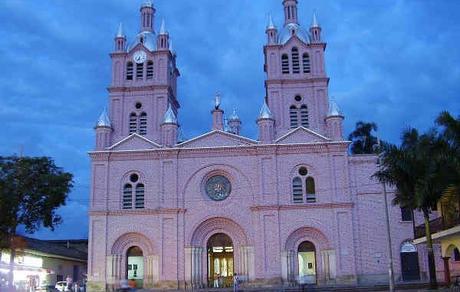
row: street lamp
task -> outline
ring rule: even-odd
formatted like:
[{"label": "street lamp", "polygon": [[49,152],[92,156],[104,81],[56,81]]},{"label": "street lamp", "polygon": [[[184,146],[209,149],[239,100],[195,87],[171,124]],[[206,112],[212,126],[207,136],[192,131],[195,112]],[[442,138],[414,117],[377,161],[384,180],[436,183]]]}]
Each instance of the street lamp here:
[{"label": "street lamp", "polygon": [[[393,263],[393,258],[392,245],[390,227],[390,221],[388,208],[387,195],[386,186],[385,182],[382,182],[384,195],[385,210],[386,224],[388,244],[389,256],[388,270],[389,276],[389,290],[390,292],[394,292],[395,284],[394,280]],[[384,152],[382,151],[380,143],[380,139],[377,139],[377,144],[373,145],[378,147],[373,150],[377,150],[378,156],[377,164],[378,164],[381,171],[383,168],[382,162],[381,160],[383,157]]]}]

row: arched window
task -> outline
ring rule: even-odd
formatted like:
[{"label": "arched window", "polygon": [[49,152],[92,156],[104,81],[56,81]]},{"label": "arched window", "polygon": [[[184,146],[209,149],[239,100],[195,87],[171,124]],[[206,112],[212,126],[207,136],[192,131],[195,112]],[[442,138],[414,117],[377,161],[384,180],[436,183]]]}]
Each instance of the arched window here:
[{"label": "arched window", "polygon": [[129,177],[129,182],[125,184],[123,188],[122,205],[122,209],[140,209],[144,208],[145,194],[145,188],[144,184],[140,182],[140,176],[136,173],[132,173]]},{"label": "arched window", "polygon": [[143,75],[144,65],[143,63],[140,63],[136,64],[136,79],[139,80],[143,79]]},{"label": "arched window", "polygon": [[128,62],[126,66],[126,80],[133,80],[133,64],[132,62]]},{"label": "arched window", "polygon": [[308,108],[307,105],[303,104],[300,108],[300,112],[301,124],[302,126],[308,128],[309,126]]},{"label": "arched window", "polygon": [[308,53],[304,53],[303,56],[303,73],[311,73],[311,69],[310,62],[309,54]]},{"label": "arched window", "polygon": [[144,208],[144,185],[142,184],[137,184],[135,194],[135,208],[138,209]]},{"label": "arched window", "polygon": [[299,53],[297,48],[295,47],[293,47],[291,51],[292,65],[293,68],[292,69],[294,74],[300,73],[300,72]]},{"label": "arched window", "polygon": [[132,185],[130,184],[125,184],[123,190],[123,197],[122,208],[125,209],[131,209],[132,207]]},{"label": "arched window", "polygon": [[131,113],[129,119],[129,134],[135,133],[137,130],[137,117],[136,113]]},{"label": "arched window", "polygon": [[289,114],[290,120],[290,128],[297,128],[298,126],[298,110],[293,104],[290,108]]},{"label": "arched window", "polygon": [[283,54],[282,57],[282,73],[285,74],[289,74],[289,58],[287,54]]},{"label": "arched window", "polygon": [[296,203],[303,203],[303,196],[302,185],[302,181],[300,177],[295,177],[292,182],[292,190],[293,202]]},{"label": "arched window", "polygon": [[459,248],[454,248],[453,253],[453,257],[454,261],[460,261],[460,253],[458,249]]},{"label": "arched window", "polygon": [[306,180],[306,199],[307,203],[312,203],[316,202],[315,189],[315,183],[313,178],[311,177],[307,177]]},{"label": "arched window", "polygon": [[142,135],[146,135],[147,133],[147,114],[144,112],[142,112],[139,117],[139,134]]},{"label": "arched window", "polygon": [[153,61],[148,61],[147,64],[147,69],[146,76],[147,80],[149,80],[153,79],[154,69],[153,65]]}]

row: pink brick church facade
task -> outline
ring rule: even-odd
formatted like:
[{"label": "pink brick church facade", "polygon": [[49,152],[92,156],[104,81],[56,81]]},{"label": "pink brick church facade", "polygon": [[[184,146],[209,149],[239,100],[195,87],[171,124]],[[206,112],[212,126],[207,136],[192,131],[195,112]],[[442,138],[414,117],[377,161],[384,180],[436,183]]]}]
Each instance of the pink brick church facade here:
[{"label": "pink brick church facade", "polygon": [[[102,113],[96,127],[96,149],[91,152],[92,184],[90,203],[89,257],[88,268],[89,287],[96,291],[108,285],[117,285],[121,279],[132,278],[145,287],[184,288],[230,285],[235,272],[245,286],[313,284],[330,285],[373,283],[386,281],[388,273],[388,254],[382,186],[370,177],[377,170],[376,157],[371,155],[351,156],[347,150],[350,143],[343,138],[342,125],[343,115],[329,99],[328,90],[329,79],[325,71],[324,53],[326,45],[321,38],[321,29],[314,16],[311,26],[305,30],[298,22],[297,0],[283,0],[285,22],[278,31],[271,18],[266,30],[267,42],[264,47],[267,97],[260,99],[261,109],[257,122],[259,132],[257,141],[240,135],[241,122],[235,112],[225,124],[218,97],[212,112],[212,129],[200,136],[186,141],[178,141],[178,126],[179,101],[176,83],[179,74],[164,23],[156,33],[153,27],[155,10],[151,3],[145,3],[140,10],[140,32],[129,45],[120,25],[112,54],[112,82],[109,88],[109,113]],[[414,252],[413,247],[405,241],[412,239],[412,221],[401,221],[401,210],[397,207],[390,208],[395,274],[397,281],[402,277],[400,257],[401,248]]]}]

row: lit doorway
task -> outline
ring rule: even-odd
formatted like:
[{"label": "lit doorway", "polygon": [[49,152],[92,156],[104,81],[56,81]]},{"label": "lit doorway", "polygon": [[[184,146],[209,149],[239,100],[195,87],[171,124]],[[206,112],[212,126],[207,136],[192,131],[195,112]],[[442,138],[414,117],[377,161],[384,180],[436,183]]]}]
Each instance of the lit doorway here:
[{"label": "lit doorway", "polygon": [[299,284],[316,284],[316,254],[315,247],[312,243],[308,241],[304,241],[299,245],[298,250]]},{"label": "lit doorway", "polygon": [[231,238],[225,234],[221,233],[217,233],[210,237],[207,244],[207,252],[208,274],[208,287],[218,288],[231,287],[233,283],[234,268],[233,245]]},{"label": "lit doorway", "polygon": [[132,246],[134,247],[129,248],[127,252],[127,279],[130,280],[135,280],[137,288],[139,288],[143,287],[144,267],[144,262],[143,253],[142,249],[136,246]]}]

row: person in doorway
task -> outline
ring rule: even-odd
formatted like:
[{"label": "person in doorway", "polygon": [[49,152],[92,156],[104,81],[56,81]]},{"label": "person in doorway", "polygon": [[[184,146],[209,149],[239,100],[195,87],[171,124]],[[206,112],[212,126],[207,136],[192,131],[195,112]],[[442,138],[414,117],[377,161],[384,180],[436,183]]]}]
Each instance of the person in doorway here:
[{"label": "person in doorway", "polygon": [[129,280],[128,284],[131,290],[132,291],[136,291],[137,285],[136,280],[135,282],[135,278],[134,280],[133,278]]},{"label": "person in doorway", "polygon": [[213,287],[216,288],[220,287],[219,286],[219,275],[220,274],[216,273],[214,275]]},{"label": "person in doorway", "polygon": [[239,285],[239,279],[237,273],[235,273],[233,277],[233,291],[236,292],[238,291]]},{"label": "person in doorway", "polygon": [[72,291],[72,282],[73,282],[71,277],[69,276],[71,275],[67,275],[66,280],[66,286],[65,291]]}]

